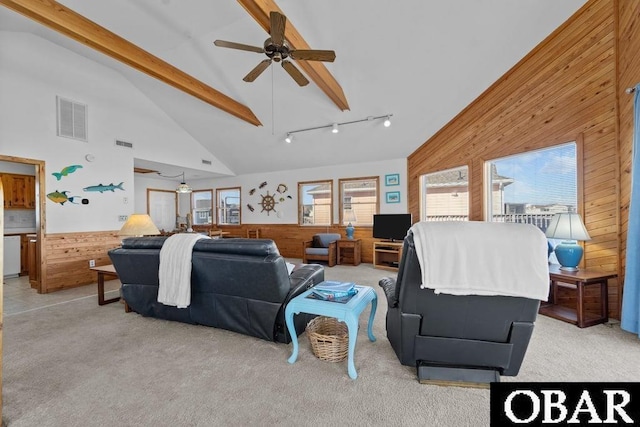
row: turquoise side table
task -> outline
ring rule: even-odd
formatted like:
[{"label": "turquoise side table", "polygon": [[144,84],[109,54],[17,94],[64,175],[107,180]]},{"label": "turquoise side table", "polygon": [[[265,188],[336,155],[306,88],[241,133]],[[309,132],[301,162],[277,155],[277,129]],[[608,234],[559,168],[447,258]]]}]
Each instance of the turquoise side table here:
[{"label": "turquoise side table", "polygon": [[366,286],[356,286],[358,293],[346,303],[340,303],[306,298],[312,291],[311,288],[291,300],[287,305],[285,312],[285,320],[293,345],[292,353],[288,361],[291,365],[296,361],[298,354],[298,341],[292,316],[301,312],[333,317],[347,324],[348,332],[348,373],[351,379],[357,379],[357,374],[354,362],[354,354],[357,337],[359,316],[366,306],[371,302],[371,308],[367,332],[370,341],[375,343],[376,339],[372,332],[373,322],[377,305],[377,295],[373,288]]}]

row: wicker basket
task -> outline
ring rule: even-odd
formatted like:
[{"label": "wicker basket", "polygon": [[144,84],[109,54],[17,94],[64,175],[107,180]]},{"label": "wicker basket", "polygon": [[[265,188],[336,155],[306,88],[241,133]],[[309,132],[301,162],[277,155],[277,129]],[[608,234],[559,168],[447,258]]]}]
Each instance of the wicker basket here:
[{"label": "wicker basket", "polygon": [[313,352],[319,359],[332,362],[339,362],[345,360],[348,355],[348,330],[346,324],[332,317],[318,316],[310,321],[307,326],[306,330]]}]

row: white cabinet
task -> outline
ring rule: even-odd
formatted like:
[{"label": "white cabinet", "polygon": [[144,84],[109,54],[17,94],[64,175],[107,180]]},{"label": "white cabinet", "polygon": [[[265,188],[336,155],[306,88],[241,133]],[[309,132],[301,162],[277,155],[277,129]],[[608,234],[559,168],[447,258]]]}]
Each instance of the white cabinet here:
[{"label": "white cabinet", "polygon": [[18,235],[14,236],[4,236],[4,264],[3,273],[5,278],[10,277],[18,277],[21,268],[20,259],[21,252],[20,251],[20,243],[21,237]]}]

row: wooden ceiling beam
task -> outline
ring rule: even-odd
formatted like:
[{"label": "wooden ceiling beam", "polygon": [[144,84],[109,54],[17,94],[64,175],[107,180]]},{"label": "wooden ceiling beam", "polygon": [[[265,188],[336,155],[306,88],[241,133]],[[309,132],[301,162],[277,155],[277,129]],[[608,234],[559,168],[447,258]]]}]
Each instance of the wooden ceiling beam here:
[{"label": "wooden ceiling beam", "polygon": [[249,123],[258,126],[263,125],[249,108],[141,48],[61,4],[51,0],[0,0],[0,4],[37,22],[134,68]]},{"label": "wooden ceiling beam", "polygon": [[[311,61],[295,60],[296,63],[307,75],[342,111],[349,110],[348,102],[344,93],[340,85],[322,62],[316,61]],[[286,15],[277,5],[274,0],[237,0],[245,9],[267,33],[270,33],[270,11],[276,11],[284,15]],[[297,49],[302,50],[311,48],[294,26],[288,18],[285,28],[285,38],[292,49]]]}]

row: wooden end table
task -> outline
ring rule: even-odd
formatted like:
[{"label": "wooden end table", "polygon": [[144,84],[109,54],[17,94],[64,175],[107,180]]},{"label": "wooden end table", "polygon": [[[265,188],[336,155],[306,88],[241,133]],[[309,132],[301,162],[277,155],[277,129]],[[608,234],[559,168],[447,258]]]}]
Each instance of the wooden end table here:
[{"label": "wooden end table", "polygon": [[120,301],[120,296],[113,298],[109,299],[105,299],[105,290],[104,288],[105,276],[109,276],[113,279],[119,279],[118,275],[113,265],[106,265],[102,266],[92,267],[89,269],[97,272],[98,298],[98,303],[100,306],[111,303],[115,302]]},{"label": "wooden end table", "polygon": [[348,302],[344,303],[312,299],[306,297],[313,291],[313,287],[292,299],[287,305],[285,311],[285,320],[293,345],[292,353],[288,361],[291,365],[296,361],[298,354],[298,340],[293,318],[295,314],[302,312],[333,317],[347,324],[348,332],[348,373],[351,379],[357,379],[357,374],[354,362],[354,354],[357,337],[359,316],[366,306],[371,302],[371,308],[368,325],[368,336],[370,341],[376,341],[372,328],[377,305],[377,294],[372,287],[355,285],[358,291]]},{"label": "wooden end table", "polygon": [[[552,263],[549,267],[550,283],[549,299],[547,303],[542,303],[538,313],[563,321],[574,324],[581,328],[592,326],[596,324],[604,323],[608,321],[608,280],[617,277],[618,274],[594,269],[582,269],[573,272],[561,270],[558,265]],[[584,295],[586,287],[598,285],[600,290],[600,313],[595,313],[587,312],[584,308]],[[576,310],[555,304],[558,287],[572,289],[576,291]]]},{"label": "wooden end table", "polygon": [[345,262],[349,262],[356,266],[361,263],[361,239],[338,239],[337,242],[337,264],[341,264]]}]

